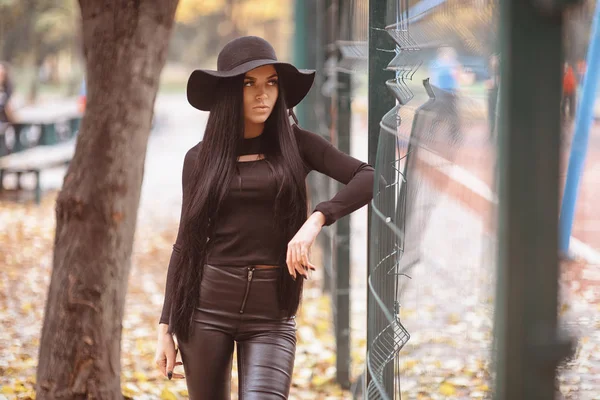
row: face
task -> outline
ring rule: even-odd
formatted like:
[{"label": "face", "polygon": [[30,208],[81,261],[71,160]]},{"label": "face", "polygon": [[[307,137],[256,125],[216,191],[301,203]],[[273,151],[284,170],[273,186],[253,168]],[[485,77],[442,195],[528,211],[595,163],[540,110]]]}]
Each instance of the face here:
[{"label": "face", "polygon": [[0,83],[3,83],[5,79],[6,75],[6,70],[4,66],[0,64]]},{"label": "face", "polygon": [[246,123],[257,124],[263,124],[271,114],[278,97],[279,92],[278,85],[278,76],[276,70],[273,65],[266,65],[250,71],[245,75],[243,96],[244,100],[244,115]]}]

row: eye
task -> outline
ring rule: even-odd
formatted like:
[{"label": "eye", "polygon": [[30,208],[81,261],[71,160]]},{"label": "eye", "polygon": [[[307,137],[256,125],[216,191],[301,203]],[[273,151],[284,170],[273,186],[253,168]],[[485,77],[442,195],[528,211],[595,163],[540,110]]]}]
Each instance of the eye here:
[{"label": "eye", "polygon": [[274,86],[278,85],[278,79],[273,79],[269,81],[268,80],[269,85]]},{"label": "eye", "polygon": [[254,83],[251,81],[245,81],[244,83],[244,87],[248,87],[252,85]]}]

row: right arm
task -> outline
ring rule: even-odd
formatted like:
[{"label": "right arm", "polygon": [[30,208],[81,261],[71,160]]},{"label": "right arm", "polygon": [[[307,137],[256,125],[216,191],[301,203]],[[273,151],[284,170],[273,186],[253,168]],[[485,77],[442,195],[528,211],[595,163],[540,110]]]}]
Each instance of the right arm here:
[{"label": "right arm", "polygon": [[168,267],[167,274],[165,294],[161,316],[159,322],[160,325],[167,325],[168,328],[171,307],[169,294],[173,283],[173,277],[178,260],[179,261],[182,237],[182,233],[185,221],[185,216],[186,208],[190,200],[188,190],[186,190],[190,180],[200,144],[198,144],[188,151],[185,157],[184,162],[182,176],[182,205],[179,225],[177,237],[173,247]]},{"label": "right arm", "polygon": [[177,238],[175,242],[168,267],[164,302],[158,328],[157,348],[155,356],[155,363],[163,375],[169,378],[183,379],[185,377],[181,374],[173,373],[174,367],[183,363],[176,361],[177,351],[172,334],[168,332],[171,307],[169,293],[172,286],[174,273],[180,254],[180,245],[182,238],[183,227],[185,222],[184,218],[189,200],[189,194],[187,189],[190,181],[199,145],[197,145],[188,151],[185,157],[184,161],[182,177],[182,207]]}]

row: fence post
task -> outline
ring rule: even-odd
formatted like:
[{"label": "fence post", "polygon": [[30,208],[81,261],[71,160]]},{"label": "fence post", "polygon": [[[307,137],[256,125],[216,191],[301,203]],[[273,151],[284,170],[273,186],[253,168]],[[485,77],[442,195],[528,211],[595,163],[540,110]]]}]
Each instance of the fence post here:
[{"label": "fence post", "polygon": [[494,333],[495,337],[494,358],[496,375],[495,400],[520,400],[553,399],[555,395],[555,380],[556,366],[569,350],[569,343],[559,338],[557,330],[559,171],[561,122],[559,110],[562,76],[562,14],[548,15],[536,7],[537,0],[504,0],[499,3],[501,8],[501,71],[502,93],[500,100],[499,153],[499,182],[498,257]]},{"label": "fence post", "polygon": [[[386,86],[386,81],[394,77],[393,73],[385,70],[395,54],[381,50],[391,50],[395,49],[395,43],[385,29],[387,15],[390,11],[390,1],[369,1],[368,60],[368,162],[372,165],[376,164],[381,119],[396,103],[393,95]],[[376,336],[386,328],[390,322],[376,301],[370,289],[367,289],[367,312],[369,317],[367,323],[367,349],[371,346]],[[368,275],[375,269],[374,257],[371,256],[379,245],[379,238],[372,234],[373,219],[371,206],[368,213]],[[389,364],[384,371],[385,390],[388,398],[394,398],[394,371],[393,364]],[[383,293],[393,294],[394,279],[379,283]],[[392,309],[394,298],[386,298],[381,299]],[[367,388],[371,379],[367,372],[365,382],[364,393],[368,393]]]},{"label": "fence post", "polygon": [[[292,38],[293,54],[293,58],[294,64],[300,68],[310,68],[307,58],[308,45],[307,41],[307,7],[305,5],[303,0],[295,0],[294,7],[294,21],[295,33]],[[310,97],[297,106],[295,112],[298,118],[300,124],[305,126],[308,122],[306,110],[309,105]]]},{"label": "fence post", "polygon": [[[332,295],[335,306],[334,322],[336,341],[336,371],[338,383],[345,389],[350,389],[350,369],[351,365],[350,350],[350,274],[351,270],[350,249],[350,217],[348,216],[336,221],[335,233],[333,239],[333,268],[335,280],[335,290]],[[350,155],[351,113],[351,75],[336,68],[335,113],[332,117],[335,128],[332,133],[336,135],[334,142],[339,150]],[[336,41],[343,39],[344,29],[350,29],[352,25],[343,19],[350,17],[348,0],[335,0],[336,6]],[[338,63],[342,56],[338,53],[337,57]],[[336,188],[341,189],[343,185],[337,184]]]}]

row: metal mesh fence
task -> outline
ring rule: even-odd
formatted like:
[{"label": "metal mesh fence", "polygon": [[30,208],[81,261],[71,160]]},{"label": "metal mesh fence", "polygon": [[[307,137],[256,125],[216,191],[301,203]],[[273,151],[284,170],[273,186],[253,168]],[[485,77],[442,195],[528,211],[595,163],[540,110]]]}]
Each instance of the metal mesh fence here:
[{"label": "metal mesh fence", "polygon": [[[376,331],[368,345],[367,361],[369,376],[368,399],[398,399],[404,394],[415,394],[414,371],[407,370],[407,362],[417,367],[427,368],[426,358],[418,359],[426,351],[421,338],[429,334],[440,339],[452,338],[440,322],[427,324],[416,322],[430,314],[421,307],[423,303],[439,308],[436,318],[451,318],[457,307],[443,303],[449,298],[460,299],[461,291],[474,302],[486,305],[482,293],[489,293],[491,278],[476,284],[471,280],[481,277],[481,269],[492,270],[494,257],[490,232],[481,229],[481,220],[489,219],[493,210],[493,203],[484,204],[478,217],[469,216],[470,221],[459,227],[471,237],[471,246],[461,243],[459,247],[468,249],[450,248],[441,243],[445,240],[457,243],[455,232],[444,226],[456,208],[463,209],[471,197],[471,187],[464,187],[463,181],[452,176],[459,166],[460,157],[484,147],[491,153],[495,152],[486,124],[486,103],[479,100],[486,95],[473,92],[488,78],[487,58],[494,50],[486,46],[494,41],[476,33],[482,31],[484,23],[493,28],[491,2],[479,1],[456,2],[428,1],[414,2],[394,1],[386,6],[392,22],[383,28],[394,42],[394,56],[386,69],[393,71],[394,77],[386,82],[387,89],[394,95],[397,104],[381,118],[376,165],[377,179],[372,206],[369,294],[382,311],[369,316],[370,329]],[[431,346],[432,351],[450,352],[455,360],[467,366],[467,354],[461,357],[458,343],[469,336],[468,324],[458,323],[461,327],[455,345]],[[493,170],[493,158],[473,160],[470,166],[484,174]],[[452,376],[442,369],[437,372],[441,382],[416,390],[438,391]],[[490,344],[487,340],[481,353],[471,353],[482,363],[488,362]],[[483,306],[479,316],[491,330],[491,307]],[[440,288],[424,302],[421,295],[434,287]],[[481,65],[482,72],[474,78],[471,63]],[[469,279],[457,277],[461,268]],[[445,359],[441,355],[432,357],[440,363]],[[470,75],[471,82],[464,82],[465,75]],[[472,108],[478,109],[477,113],[468,113]],[[460,76],[444,76],[449,72]],[[464,15],[473,15],[467,22]]]},{"label": "metal mesh fence", "polygon": [[[317,84],[308,116],[312,129],[345,151],[356,153],[356,142],[367,143],[367,112],[382,112],[377,123],[376,155],[370,160],[377,169],[368,238],[361,233],[364,223],[343,221],[320,237],[325,276],[323,289],[331,295],[338,350],[338,381],[345,387],[351,380],[355,398],[383,399],[416,398],[424,393],[431,398],[490,398],[492,385],[491,356],[496,260],[496,206],[497,111],[500,85],[498,38],[499,17],[497,0],[388,0],[374,3],[366,0],[310,0],[317,13],[313,21],[316,49]],[[322,177],[312,177],[311,186],[314,204],[331,196],[340,186]],[[368,353],[364,363],[366,374],[361,374],[362,359],[351,355],[349,347],[363,346],[365,336]],[[366,95],[393,97],[393,104],[383,110],[371,108],[376,101]],[[373,72],[372,58],[385,54],[386,66]],[[571,315],[565,324],[571,328],[590,324]],[[373,48],[375,34],[386,34],[387,44]],[[360,257],[364,250],[354,244],[369,239],[369,256]],[[383,93],[371,92],[371,79],[380,80]],[[385,15],[376,21],[369,11]],[[568,364],[573,369],[578,359],[571,359]],[[560,379],[570,375],[565,367]]]}]

